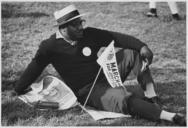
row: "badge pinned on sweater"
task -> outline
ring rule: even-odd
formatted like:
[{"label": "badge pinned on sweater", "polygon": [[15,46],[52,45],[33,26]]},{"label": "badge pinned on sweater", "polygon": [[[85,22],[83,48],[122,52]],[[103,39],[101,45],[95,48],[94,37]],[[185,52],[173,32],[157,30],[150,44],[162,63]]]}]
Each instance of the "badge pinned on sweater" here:
[{"label": "badge pinned on sweater", "polygon": [[91,49],[88,47],[84,47],[82,50],[83,55],[86,56],[90,56],[91,54]]}]

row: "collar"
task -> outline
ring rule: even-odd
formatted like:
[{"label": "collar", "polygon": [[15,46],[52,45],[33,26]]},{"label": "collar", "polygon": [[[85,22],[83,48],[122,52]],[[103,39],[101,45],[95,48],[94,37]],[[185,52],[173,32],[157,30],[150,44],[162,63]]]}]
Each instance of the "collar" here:
[{"label": "collar", "polygon": [[64,38],[60,32],[59,29],[56,31],[56,39],[64,39]]},{"label": "collar", "polygon": [[76,45],[77,41],[70,41],[66,40],[60,32],[59,29],[56,31],[56,39],[63,39],[71,45],[73,46]]}]

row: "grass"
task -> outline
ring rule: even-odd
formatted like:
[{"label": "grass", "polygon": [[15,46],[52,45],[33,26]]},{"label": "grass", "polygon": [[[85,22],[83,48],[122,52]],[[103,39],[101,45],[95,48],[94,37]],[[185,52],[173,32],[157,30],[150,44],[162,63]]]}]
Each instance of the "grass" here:
[{"label": "grass", "polygon": [[[80,113],[80,107],[75,107],[66,111],[58,111],[54,110],[40,111],[26,105],[13,96],[11,94],[16,82],[35,54],[41,41],[49,37],[57,29],[53,27],[55,23],[53,12],[64,7],[71,3],[57,2],[2,2],[1,8],[2,16],[1,26],[2,30],[1,40],[2,44],[1,51],[2,63],[2,91],[1,95],[2,111],[2,115],[1,120],[2,126],[176,126],[166,122],[153,122],[138,118],[104,119],[106,120],[95,121],[86,113]],[[130,2],[76,2],[75,5],[79,8],[81,12],[91,12],[91,15],[86,17],[87,25],[100,28],[116,31],[132,35],[143,41],[150,47],[154,54],[153,64],[151,66],[151,71],[156,83],[156,90],[162,99],[163,103],[167,106],[169,111],[180,112],[186,114],[186,17],[186,6],[185,2],[179,2],[178,5],[182,19],[181,21],[176,21],[171,18],[170,11],[167,4],[163,2],[158,4],[157,6],[159,18],[148,18],[144,15],[148,10],[148,3]],[[39,81],[45,74],[54,74],[58,77],[58,74],[50,64],[44,71],[38,79]],[[136,85],[137,83],[134,82],[130,84]]]}]

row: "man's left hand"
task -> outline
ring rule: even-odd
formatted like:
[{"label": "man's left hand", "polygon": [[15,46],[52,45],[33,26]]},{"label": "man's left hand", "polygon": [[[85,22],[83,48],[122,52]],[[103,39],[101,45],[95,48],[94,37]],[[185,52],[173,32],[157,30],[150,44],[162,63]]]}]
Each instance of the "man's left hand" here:
[{"label": "man's left hand", "polygon": [[140,51],[140,54],[143,59],[143,61],[147,62],[147,66],[148,66],[152,63],[153,55],[152,51],[146,46],[143,46]]}]

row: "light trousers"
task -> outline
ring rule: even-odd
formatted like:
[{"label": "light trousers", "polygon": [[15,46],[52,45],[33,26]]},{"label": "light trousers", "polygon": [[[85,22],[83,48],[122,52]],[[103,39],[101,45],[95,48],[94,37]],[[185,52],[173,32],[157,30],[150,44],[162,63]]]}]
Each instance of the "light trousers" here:
[{"label": "light trousers", "polygon": [[[168,2],[169,7],[172,14],[178,14],[179,11],[178,10],[177,3],[175,2]],[[157,2],[151,1],[149,4],[149,8],[152,9],[156,9],[156,8],[157,4],[156,6]]]}]

